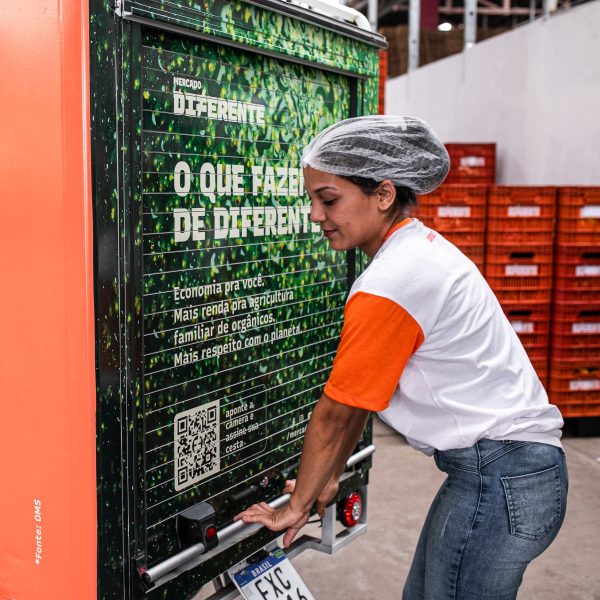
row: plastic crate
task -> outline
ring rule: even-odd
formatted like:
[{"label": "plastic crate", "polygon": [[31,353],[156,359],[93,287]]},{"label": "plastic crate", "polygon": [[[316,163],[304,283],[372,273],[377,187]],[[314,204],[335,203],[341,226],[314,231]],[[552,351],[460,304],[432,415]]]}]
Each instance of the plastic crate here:
[{"label": "plastic crate", "polygon": [[552,290],[552,246],[540,246],[488,245],[486,251],[486,260],[485,275],[491,287],[496,291],[531,290]]},{"label": "plastic crate", "polygon": [[484,233],[485,229],[486,221],[484,217],[479,218],[466,216],[460,217],[456,215],[462,214],[459,209],[471,210],[473,207],[467,207],[440,205],[441,206],[432,207],[428,210],[421,206],[416,215],[424,224],[441,233],[454,232],[458,231],[467,232],[471,231]]},{"label": "plastic crate", "polygon": [[502,307],[509,321],[519,321],[539,323],[542,322],[549,323],[551,314],[550,303],[546,302],[532,303],[504,302]]},{"label": "plastic crate", "polygon": [[588,204],[579,206],[571,205],[562,205],[559,209],[559,231],[587,231],[596,232],[600,227],[600,200],[597,204]]},{"label": "plastic crate", "polygon": [[563,417],[567,418],[586,417],[595,417],[600,416],[600,394],[596,392],[587,393],[569,392],[550,392],[550,401],[558,407]]},{"label": "plastic crate", "polygon": [[600,290],[589,289],[585,288],[580,288],[576,290],[568,289],[554,288],[553,299],[555,303],[567,303],[578,302],[582,304],[595,304],[600,303]]},{"label": "plastic crate", "polygon": [[550,302],[552,294],[551,289],[530,289],[526,288],[516,289],[506,289],[499,287],[495,287],[496,282],[490,282],[489,278],[486,278],[496,296],[501,303],[510,302]]},{"label": "plastic crate", "polygon": [[530,360],[532,365],[544,387],[547,387],[548,381],[548,357],[547,355],[541,358],[532,358],[530,355]]},{"label": "plastic crate", "polygon": [[[526,280],[532,280],[538,278],[546,279],[552,282],[553,266],[551,262],[527,262],[517,257],[506,263],[493,263],[488,254],[486,269],[486,277],[501,277],[513,280],[521,279]],[[531,285],[526,286],[531,288]]]},{"label": "plastic crate", "polygon": [[488,204],[488,230],[492,232],[503,231],[530,232],[550,232],[554,230],[556,211],[556,188],[550,187],[526,187],[504,186],[494,186],[489,189]]},{"label": "plastic crate", "polygon": [[540,334],[549,332],[550,314],[550,303],[530,303],[526,304],[510,302],[505,302],[502,307],[509,321],[517,333],[528,334]]},{"label": "plastic crate", "polygon": [[600,187],[567,187],[559,189],[557,238],[558,244],[595,244],[600,243]]},{"label": "plastic crate", "polygon": [[556,250],[555,261],[555,275],[556,279],[555,288],[566,291],[571,290],[589,290],[600,289],[600,247],[596,246],[558,246]]},{"label": "plastic crate", "polygon": [[429,226],[442,233],[456,231],[473,232],[484,232],[486,223],[486,188],[481,186],[465,186],[443,185],[432,193],[419,197],[416,212],[416,216],[421,219]]},{"label": "plastic crate", "polygon": [[519,337],[530,358],[547,358],[548,354],[550,331],[550,305],[547,303],[531,304],[504,303],[503,308],[506,315],[512,327]]},{"label": "plastic crate", "polygon": [[[491,216],[491,212],[488,212],[488,220],[487,227],[489,231],[496,232],[512,231],[521,232],[553,232],[555,227],[555,217],[546,218],[524,217],[520,218],[500,217]],[[516,207],[508,207],[511,208],[518,208]]]},{"label": "plastic crate", "polygon": [[557,359],[578,359],[589,360],[600,356],[600,303],[584,305],[577,303],[569,304],[555,304],[552,319],[552,329],[551,352],[553,357]]},{"label": "plastic crate", "polygon": [[385,114],[385,86],[388,75],[388,50],[379,50],[379,74],[378,89],[379,93],[378,100],[378,114],[382,115]]},{"label": "plastic crate", "polygon": [[522,344],[526,351],[528,356],[532,362],[539,360],[547,360],[549,356],[548,349],[548,343],[549,335],[547,334],[544,336],[537,336],[534,342],[527,342],[519,336]]},{"label": "plastic crate", "polygon": [[495,262],[501,262],[515,256],[524,258],[525,260],[530,259],[539,262],[552,262],[554,252],[554,248],[552,244],[546,244],[542,245],[536,244],[515,244],[505,241],[504,243],[492,244],[487,244],[487,251],[490,258]]},{"label": "plastic crate", "polygon": [[552,358],[556,360],[588,360],[592,357],[600,355],[600,346],[595,346],[588,345],[582,346],[560,345],[555,341],[553,341],[550,351]]},{"label": "plastic crate", "polygon": [[419,204],[437,205],[441,203],[462,204],[479,207],[487,205],[487,198],[488,186],[482,185],[473,185],[451,184],[444,183],[433,191],[427,194],[418,196],[418,200]]},{"label": "plastic crate", "polygon": [[485,242],[485,233],[482,231],[478,232],[468,231],[455,231],[451,232],[443,232],[442,235],[458,247],[484,246]]},{"label": "plastic crate", "polygon": [[526,296],[519,294],[506,294],[509,292],[545,292],[541,296],[536,294],[528,296],[531,300],[542,301],[551,299],[552,277],[494,277],[486,274],[485,276],[490,286],[499,296],[499,300],[510,301],[525,300]]},{"label": "plastic crate", "polygon": [[515,245],[520,244],[527,244],[552,245],[555,237],[555,231],[552,229],[545,231],[529,231],[525,230],[521,231],[509,229],[505,230],[494,230],[488,229],[487,238],[487,243],[493,245],[507,243]]},{"label": "plastic crate", "polygon": [[554,285],[556,289],[565,292],[569,292],[576,293],[580,291],[589,291],[596,290],[600,291],[600,276],[589,276],[583,277],[581,276],[565,277],[556,276]]},{"label": "plastic crate", "polygon": [[446,145],[450,158],[450,171],[446,179],[446,184],[455,183],[470,183],[491,184],[495,184],[496,158],[496,143],[448,143]]},{"label": "plastic crate", "polygon": [[585,359],[557,359],[551,355],[550,368],[550,389],[553,391],[564,392],[598,392],[600,395],[600,356],[596,355]]},{"label": "plastic crate", "polygon": [[458,243],[452,242],[469,258],[483,271],[484,266],[485,248],[484,243],[478,244],[472,244]]},{"label": "plastic crate", "polygon": [[564,231],[558,230],[556,233],[556,241],[560,244],[579,244],[583,245],[594,244],[600,244],[600,229],[597,233],[593,233],[584,231]]},{"label": "plastic crate", "polygon": [[[536,216],[545,217],[554,217],[556,213],[556,202],[557,188],[550,186],[510,186],[499,185],[488,188],[488,201],[490,205],[497,206],[503,206],[507,208],[513,206],[536,206],[541,209]],[[499,213],[494,216],[500,217],[523,216],[532,216],[528,210],[526,215],[514,214],[510,214],[510,212]]]},{"label": "plastic crate", "polygon": [[553,331],[555,334],[566,335],[600,334],[600,303],[592,303],[584,305],[577,302],[573,303],[554,303],[552,319],[553,325]]},{"label": "plastic crate", "polygon": [[588,206],[600,206],[600,186],[580,186],[570,187],[567,186],[558,188],[558,197],[559,217],[580,217],[579,213],[574,213],[573,210]]},{"label": "plastic crate", "polygon": [[[582,265],[586,264],[600,266],[600,247],[596,245],[557,245],[555,255],[555,262],[559,265]],[[560,274],[570,274],[565,272]]]}]

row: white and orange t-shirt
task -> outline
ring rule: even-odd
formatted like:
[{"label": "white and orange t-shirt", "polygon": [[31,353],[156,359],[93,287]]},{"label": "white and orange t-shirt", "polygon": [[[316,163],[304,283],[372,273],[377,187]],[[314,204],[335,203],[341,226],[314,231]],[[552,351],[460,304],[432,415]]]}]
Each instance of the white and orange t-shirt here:
[{"label": "white and orange t-shirt", "polygon": [[341,340],[324,392],[334,400],[349,405],[379,412],[384,421],[406,436],[410,444],[428,454],[438,450],[469,447],[480,439],[533,441],[560,446],[562,418],[557,408],[551,405],[522,345],[489,286],[473,262],[442,236],[415,219],[407,219],[393,227],[369,266],[353,284],[346,304]]}]

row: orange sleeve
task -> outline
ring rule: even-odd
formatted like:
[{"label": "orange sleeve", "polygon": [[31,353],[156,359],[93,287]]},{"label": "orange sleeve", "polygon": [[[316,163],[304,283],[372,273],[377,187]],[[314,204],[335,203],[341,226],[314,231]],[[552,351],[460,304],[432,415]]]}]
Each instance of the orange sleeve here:
[{"label": "orange sleeve", "polygon": [[358,291],[348,302],[345,309],[341,339],[333,365],[333,369],[324,390],[326,394],[336,401],[352,406],[373,411],[380,411],[387,407],[396,388],[403,370],[410,357],[418,348],[424,339],[420,326],[404,308],[387,298]]}]

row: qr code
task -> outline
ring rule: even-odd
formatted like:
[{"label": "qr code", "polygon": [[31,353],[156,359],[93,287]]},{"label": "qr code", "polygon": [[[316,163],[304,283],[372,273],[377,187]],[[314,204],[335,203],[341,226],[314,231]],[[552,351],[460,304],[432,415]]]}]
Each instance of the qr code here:
[{"label": "qr code", "polygon": [[220,470],[220,415],[219,400],[176,414],[174,425],[174,474],[175,490],[182,490],[206,478]]}]

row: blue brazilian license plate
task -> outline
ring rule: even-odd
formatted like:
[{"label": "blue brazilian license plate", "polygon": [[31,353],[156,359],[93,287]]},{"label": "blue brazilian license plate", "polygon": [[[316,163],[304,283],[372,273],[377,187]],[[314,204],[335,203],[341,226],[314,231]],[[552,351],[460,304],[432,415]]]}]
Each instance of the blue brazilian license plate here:
[{"label": "blue brazilian license plate", "polygon": [[279,548],[275,548],[269,555],[260,561],[247,566],[232,574],[235,584],[245,600],[314,600],[314,598],[284,552]]}]

